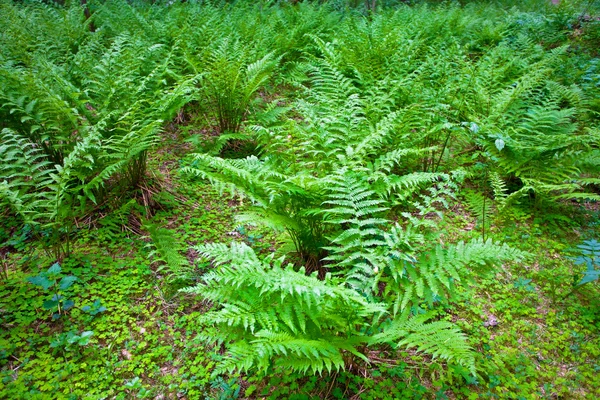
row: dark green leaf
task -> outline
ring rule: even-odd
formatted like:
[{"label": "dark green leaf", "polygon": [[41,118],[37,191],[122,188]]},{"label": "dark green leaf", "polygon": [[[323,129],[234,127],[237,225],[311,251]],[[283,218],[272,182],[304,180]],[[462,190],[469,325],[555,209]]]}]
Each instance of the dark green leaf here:
[{"label": "dark green leaf", "polygon": [[47,273],[52,274],[59,274],[61,271],[62,270],[59,263],[55,263],[48,269]]},{"label": "dark green leaf", "polygon": [[27,278],[27,281],[37,286],[41,286],[44,290],[48,290],[54,283],[54,281],[48,280],[46,276],[39,274],[41,275],[38,275],[33,277]]},{"label": "dark green leaf", "polygon": [[60,282],[59,287],[61,290],[65,290],[69,288],[77,279],[75,276],[70,275],[62,278]]},{"label": "dark green leaf", "polygon": [[43,302],[43,307],[44,309],[49,310],[56,308],[58,306],[59,302],[55,300],[47,300]]},{"label": "dark green leaf", "polygon": [[586,272],[582,280],[580,281],[578,285],[582,285],[593,281],[598,280],[598,279],[600,275],[600,271],[594,270],[592,271],[586,271]]},{"label": "dark green leaf", "polygon": [[74,306],[74,302],[72,300],[68,300],[63,303],[63,310],[68,310]]}]

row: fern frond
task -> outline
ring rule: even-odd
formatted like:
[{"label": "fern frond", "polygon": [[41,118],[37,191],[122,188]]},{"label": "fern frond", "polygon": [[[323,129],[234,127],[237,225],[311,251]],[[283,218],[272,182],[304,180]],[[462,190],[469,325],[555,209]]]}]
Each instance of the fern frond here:
[{"label": "fern frond", "polygon": [[486,232],[488,232],[492,223],[495,213],[494,200],[489,198],[480,192],[470,191],[465,191],[465,198],[469,208],[475,215],[478,223],[481,227],[483,240],[485,240],[486,236]]},{"label": "fern frond", "polygon": [[365,358],[355,347],[366,340],[354,330],[366,325],[369,319],[377,318],[385,312],[385,306],[368,302],[361,296],[328,277],[321,281],[314,275],[307,276],[303,270],[296,272],[291,265],[283,267],[283,259],[274,260],[272,256],[263,261],[259,260],[251,249],[244,244],[233,243],[230,247],[222,244],[210,244],[198,246],[197,250],[204,256],[213,260],[218,267],[202,277],[202,284],[184,291],[199,294],[220,306],[216,309],[203,315],[202,320],[208,327],[218,327],[218,329],[207,329],[203,335],[207,339],[223,343],[229,352],[220,369],[224,371],[257,369],[264,372],[270,365],[302,372],[320,372],[344,367],[343,352],[349,352],[360,357]]},{"label": "fern frond", "polygon": [[508,261],[517,261],[528,255],[504,245],[495,244],[491,241],[475,240],[468,243],[459,242],[446,248],[436,245],[433,249],[417,253],[411,249],[407,252],[407,247],[403,236],[388,239],[394,251],[384,260],[388,276],[381,278],[387,283],[385,294],[391,298],[395,314],[423,300],[431,305],[435,302],[443,299],[452,297],[456,285],[465,280],[473,279],[473,271],[481,272],[493,265]]},{"label": "fern frond", "polygon": [[390,343],[397,347],[408,348],[414,348],[418,351],[429,354],[436,358],[440,358],[449,362],[456,363],[468,368],[471,373],[475,375],[475,358],[473,350],[468,344],[466,336],[454,325],[445,321],[428,322],[432,317],[426,314],[409,318],[408,313],[404,313],[393,321],[384,331],[370,338],[369,344]]},{"label": "fern frond", "polygon": [[148,256],[161,263],[157,270],[160,271],[167,269],[169,275],[168,280],[190,280],[191,269],[188,260],[179,252],[182,250],[173,234],[170,230],[150,224],[147,224],[143,227],[148,230],[149,235],[152,242],[147,246],[152,249]]},{"label": "fern frond", "polygon": [[328,179],[330,186],[330,199],[323,203],[332,206],[324,212],[328,223],[338,226],[349,226],[331,240],[334,245],[327,248],[332,252],[325,260],[335,261],[335,267],[343,271],[347,283],[358,290],[369,293],[378,282],[372,278],[377,275],[378,257],[373,250],[383,244],[383,232],[382,227],[387,221],[379,216],[389,208],[383,206],[385,201],[377,196],[375,192],[368,189],[365,178],[343,170]]}]

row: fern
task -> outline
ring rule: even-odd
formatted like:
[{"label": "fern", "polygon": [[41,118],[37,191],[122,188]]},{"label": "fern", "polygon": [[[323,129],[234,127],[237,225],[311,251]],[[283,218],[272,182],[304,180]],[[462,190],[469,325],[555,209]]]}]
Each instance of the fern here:
[{"label": "fern", "polygon": [[[25,65],[15,62],[12,55],[5,53],[0,66],[1,100],[0,114],[9,130],[3,130],[3,137],[11,148],[6,155],[13,165],[2,165],[3,198],[11,203],[14,211],[52,231],[51,240],[56,246],[65,238],[67,248],[75,220],[87,214],[93,203],[104,203],[110,192],[138,188],[145,177],[147,154],[154,148],[164,118],[170,118],[191,98],[195,77],[183,76],[173,72],[175,54],[179,51],[177,45],[171,48],[123,33],[115,37],[95,35],[76,52],[71,51],[81,45],[88,33],[83,29],[77,32],[77,43],[61,42],[47,52],[37,50],[36,45]],[[61,13],[59,9],[39,8],[29,17],[34,21],[46,12]],[[72,19],[82,11],[75,7],[66,11]],[[47,27],[63,19],[56,16],[45,22]],[[17,138],[22,151],[15,148]],[[24,174],[34,177],[24,181]],[[65,37],[66,31],[58,36]]]},{"label": "fern", "polygon": [[333,206],[325,211],[329,217],[328,222],[337,226],[348,226],[341,233],[332,239],[333,246],[327,248],[333,253],[325,259],[334,262],[336,268],[342,271],[346,281],[351,287],[366,293],[372,293],[377,282],[376,280],[369,281],[368,278],[377,275],[380,261],[377,249],[385,245],[382,227],[388,220],[380,217],[382,213],[388,210],[383,199],[377,197],[375,192],[368,189],[366,182],[348,173],[330,178],[332,189],[328,200],[323,203]]},{"label": "fern", "polygon": [[359,96],[354,82],[343,74],[336,66],[338,56],[334,46],[313,38],[327,58],[313,60],[307,69],[311,86],[305,88],[307,98],[294,102],[294,111],[303,116],[301,124],[291,120],[268,127],[255,127],[257,143],[268,156],[260,160],[253,156],[237,160],[229,160],[204,154],[194,154],[188,166],[183,168],[184,173],[207,179],[222,190],[227,189],[250,198],[257,207],[239,218],[246,223],[263,223],[286,231],[298,254],[309,270],[322,267],[323,249],[327,244],[326,234],[328,230],[323,221],[323,208],[334,204],[327,203],[331,187],[330,177],[348,169],[373,176],[373,188],[377,193],[392,197],[407,198],[410,194],[438,178],[439,174],[416,174],[397,175],[393,173],[408,157],[418,157],[424,151],[396,147],[396,128],[412,129],[410,122],[414,117],[392,112],[372,122],[364,118],[366,101]]},{"label": "fern", "polygon": [[[395,313],[424,300],[431,306],[436,302],[453,297],[455,286],[463,281],[472,279],[474,271],[484,272],[492,266],[508,261],[514,261],[522,259],[526,254],[504,245],[495,244],[491,241],[474,240],[468,243],[461,242],[444,248],[438,244],[429,250],[420,252],[410,260],[404,260],[398,256],[398,250],[387,259],[386,265],[389,270],[389,278],[385,279],[388,284],[386,288],[386,295],[391,296]],[[392,238],[391,243],[399,243]]]},{"label": "fern", "polygon": [[412,318],[406,313],[387,327],[382,327],[383,332],[370,337],[365,332],[374,328],[385,313],[385,305],[370,301],[329,275],[320,281],[315,274],[308,276],[302,271],[296,272],[291,265],[285,266],[283,258],[275,260],[272,255],[261,261],[250,248],[243,244],[233,243],[229,246],[222,244],[207,244],[195,248],[204,256],[214,261],[215,269],[202,277],[202,284],[183,291],[200,295],[217,306],[214,310],[202,315],[201,320],[206,328],[200,333],[201,338],[224,346],[226,352],[223,360],[216,369],[216,373],[257,370],[262,373],[274,371],[293,371],[303,373],[315,373],[343,369],[351,356],[368,361],[368,357],[358,349],[361,345],[393,342],[403,348],[417,347],[418,350],[465,366],[474,372],[473,356],[463,336],[451,324],[442,322],[426,323],[425,318]]},{"label": "fern", "polygon": [[[201,100],[208,101],[215,113],[220,133],[237,133],[241,128],[241,124],[245,119],[252,100],[256,92],[265,84],[278,60],[271,53],[254,60],[240,41],[232,37],[222,39],[211,48],[205,58],[197,63],[193,61],[193,67],[197,74],[202,73],[200,83]],[[192,55],[187,55],[186,59],[192,59]]]},{"label": "fern", "polygon": [[[398,224],[392,224],[383,217],[388,209],[381,206],[386,203],[377,193],[369,189],[367,181],[359,178],[354,174],[346,173],[329,180],[332,188],[330,199],[324,203],[334,206],[326,211],[329,223],[343,228],[332,238],[332,246],[327,247],[330,255],[325,259],[334,263],[327,268],[339,270],[347,285],[372,298],[377,295],[382,295],[389,299],[394,315],[424,300],[431,306],[436,302],[452,297],[457,284],[472,277],[474,267],[491,265],[522,258],[524,254],[504,245],[497,245],[490,241],[474,241],[468,244],[460,243],[443,247],[439,245],[426,246],[426,238],[431,239],[431,235],[424,228],[431,224],[415,218],[408,218],[405,229]],[[441,198],[436,193],[433,198]]]},{"label": "fern", "polygon": [[486,233],[489,232],[495,212],[494,207],[494,201],[488,198],[482,193],[471,191],[467,191],[465,194],[467,204],[476,217],[478,225],[480,226],[483,240],[486,240]]},{"label": "fern", "polygon": [[148,256],[156,262],[161,263],[156,271],[160,272],[166,269],[168,274],[167,279],[171,281],[182,280],[186,281],[191,279],[192,270],[187,259],[180,253],[182,249],[171,231],[152,224],[147,224],[144,226],[148,231],[149,235],[152,242],[147,246],[152,249]]},{"label": "fern", "polygon": [[[526,194],[538,201],[567,199],[596,200],[600,174],[597,61],[573,56],[573,49],[558,46],[566,34],[558,19],[567,20],[573,15],[545,16],[522,5],[509,10],[487,4],[420,4],[392,7],[364,18],[336,3],[323,6],[306,2],[289,6],[187,2],[159,6],[118,0],[94,5],[94,15],[85,23],[82,7],[76,2],[65,6],[0,0],[0,206],[8,213],[47,232],[46,246],[59,259],[68,254],[77,223],[109,203],[117,209],[103,221],[114,233],[135,206],[137,194],[145,185],[147,163],[163,134],[163,126],[182,110],[201,111],[222,135],[205,148],[209,154],[195,153],[184,160],[183,172],[248,200],[248,206],[237,220],[286,232],[293,266],[271,256],[263,261],[246,246],[203,245],[198,249],[216,265],[195,290],[216,307],[204,317],[206,339],[223,344],[226,354],[221,370],[288,370],[310,373],[343,369],[351,358],[369,361],[365,346],[387,344],[420,350],[474,370],[473,358],[463,335],[448,323],[409,314],[412,306],[433,307],[452,298],[457,285],[464,285],[495,264],[521,259],[525,254],[487,240],[442,245],[436,223],[455,196],[465,169],[484,162],[489,170],[480,193],[469,197],[487,238],[490,220]],[[174,279],[195,278],[172,234],[151,225],[151,257]],[[232,160],[217,156],[234,140],[246,140],[254,145],[252,156]],[[285,99],[270,100],[273,92],[284,92]],[[91,34],[90,22],[99,28]]]},{"label": "fern", "polygon": [[0,178],[3,182],[2,196],[6,205],[12,207],[14,211],[23,217],[25,221],[30,222],[35,219],[36,205],[49,200],[47,193],[36,191],[36,188],[48,186],[53,180],[51,174],[51,165],[46,159],[46,154],[27,139],[12,130],[5,128],[0,135],[0,157],[4,161],[0,166]]},{"label": "fern", "polygon": [[469,345],[465,336],[456,326],[451,323],[444,321],[427,322],[431,319],[430,315],[426,314],[411,318],[407,317],[409,314],[405,312],[399,317],[384,328],[383,332],[377,334],[369,339],[370,344],[388,343],[398,347],[411,348],[430,354],[435,358],[439,358],[465,366],[472,374],[476,373],[474,353]]},{"label": "fern", "polygon": [[323,282],[314,275],[308,276],[301,271],[296,273],[291,265],[283,267],[283,259],[268,258],[261,262],[248,246],[234,243],[230,247],[220,244],[199,246],[195,248],[203,255],[213,259],[218,268],[202,277],[203,284],[185,291],[199,294],[222,307],[203,315],[202,320],[208,328],[200,336],[223,344],[230,350],[225,361],[218,369],[228,371],[238,369],[245,370],[256,368],[264,372],[272,365],[275,369],[288,368],[300,372],[318,372],[344,367],[343,353],[348,352],[364,359],[356,347],[362,340],[356,329],[366,325],[368,318],[383,312],[382,305],[368,303],[355,292],[337,284],[328,277]]},{"label": "fern", "polygon": [[47,240],[54,257],[59,260],[70,254],[70,239],[76,219],[85,209],[85,202],[80,193],[84,188],[84,177],[83,172],[86,165],[90,165],[90,149],[94,148],[93,144],[87,146],[80,144],[65,158],[62,165],[51,165],[46,159],[46,154],[27,139],[8,129],[3,129],[1,138],[4,144],[0,148],[0,155],[4,155],[11,164],[0,165],[0,180],[3,184],[0,200],[11,207],[27,223],[38,224],[50,230]]},{"label": "fern", "polygon": [[[521,180],[523,189],[518,194],[523,194],[531,191],[550,199],[574,197],[585,197],[594,198],[593,194],[584,195],[585,189],[578,181],[582,171],[577,168],[574,158],[583,156],[593,149],[599,137],[581,132],[577,124],[578,114],[586,112],[584,95],[575,87],[568,88],[548,79],[563,50],[558,49],[536,61],[530,61],[531,69],[509,87],[491,95],[488,101],[495,105],[490,111],[483,128],[489,134],[487,139],[481,138],[479,142],[499,167],[504,176],[511,176]],[[579,108],[564,108],[565,99],[568,104]],[[490,132],[505,132],[499,136]]]}]

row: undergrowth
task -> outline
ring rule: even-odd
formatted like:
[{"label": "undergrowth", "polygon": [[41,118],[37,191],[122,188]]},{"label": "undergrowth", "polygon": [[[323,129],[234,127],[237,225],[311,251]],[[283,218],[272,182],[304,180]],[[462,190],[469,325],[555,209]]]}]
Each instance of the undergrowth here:
[{"label": "undergrowth", "polygon": [[597,56],[600,10],[594,1],[403,2],[151,2],[0,2],[0,398],[287,398],[436,399],[459,398],[594,398],[600,396],[598,269],[597,250],[600,189],[600,67]]}]

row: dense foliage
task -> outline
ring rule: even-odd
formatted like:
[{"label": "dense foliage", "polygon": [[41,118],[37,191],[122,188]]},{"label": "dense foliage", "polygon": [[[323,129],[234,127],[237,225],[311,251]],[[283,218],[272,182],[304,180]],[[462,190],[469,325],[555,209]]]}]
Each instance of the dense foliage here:
[{"label": "dense foliage", "polygon": [[0,398],[33,398],[478,398],[594,397],[600,394],[599,366],[598,249],[600,185],[600,11],[593,1],[463,2],[267,2],[67,2],[62,4],[0,0],[0,326]]}]

